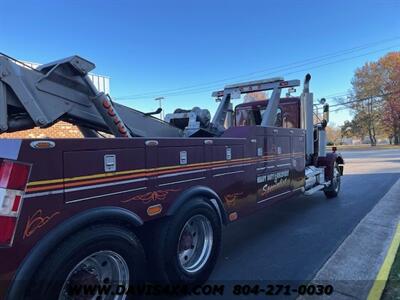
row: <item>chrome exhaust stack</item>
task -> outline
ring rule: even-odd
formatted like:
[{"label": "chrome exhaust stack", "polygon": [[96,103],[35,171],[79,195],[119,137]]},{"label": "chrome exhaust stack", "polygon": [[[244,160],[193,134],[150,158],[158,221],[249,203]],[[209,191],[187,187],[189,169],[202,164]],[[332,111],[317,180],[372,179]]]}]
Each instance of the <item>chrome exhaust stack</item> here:
[{"label": "chrome exhaust stack", "polygon": [[301,95],[300,101],[301,113],[301,128],[306,130],[306,148],[305,150],[307,163],[311,163],[314,152],[314,142],[313,133],[314,129],[313,118],[313,93],[310,93],[309,87],[309,83],[311,79],[311,74],[306,74],[303,86],[303,91]]}]

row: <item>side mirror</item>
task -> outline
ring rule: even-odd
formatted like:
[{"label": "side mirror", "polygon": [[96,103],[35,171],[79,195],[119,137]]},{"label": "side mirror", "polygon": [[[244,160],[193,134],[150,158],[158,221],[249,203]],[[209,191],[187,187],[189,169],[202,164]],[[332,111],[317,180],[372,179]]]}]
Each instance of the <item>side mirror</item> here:
[{"label": "side mirror", "polygon": [[332,151],[334,154],[337,150],[337,147],[335,146],[332,147]]}]

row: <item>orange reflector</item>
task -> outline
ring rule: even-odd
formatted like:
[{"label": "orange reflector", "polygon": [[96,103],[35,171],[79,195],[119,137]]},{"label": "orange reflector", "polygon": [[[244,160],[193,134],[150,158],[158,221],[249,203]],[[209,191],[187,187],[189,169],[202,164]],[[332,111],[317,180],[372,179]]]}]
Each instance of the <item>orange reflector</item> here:
[{"label": "orange reflector", "polygon": [[160,204],[156,204],[158,205],[149,206],[147,209],[147,213],[150,217],[151,216],[161,213],[162,209],[162,205]]},{"label": "orange reflector", "polygon": [[234,213],[229,214],[229,219],[230,221],[234,221],[237,220],[238,216],[237,212],[232,212]]}]

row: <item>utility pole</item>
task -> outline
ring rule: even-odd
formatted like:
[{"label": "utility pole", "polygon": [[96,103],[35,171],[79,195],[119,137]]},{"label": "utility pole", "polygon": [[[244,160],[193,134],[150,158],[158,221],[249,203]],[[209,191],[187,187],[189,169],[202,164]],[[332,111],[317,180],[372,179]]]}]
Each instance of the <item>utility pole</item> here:
[{"label": "utility pole", "polygon": [[[159,108],[161,108],[162,110],[162,100],[166,99],[163,97],[158,97],[153,100],[158,101],[159,101]],[[163,110],[160,112],[160,119],[162,120],[164,119],[164,115]]]}]

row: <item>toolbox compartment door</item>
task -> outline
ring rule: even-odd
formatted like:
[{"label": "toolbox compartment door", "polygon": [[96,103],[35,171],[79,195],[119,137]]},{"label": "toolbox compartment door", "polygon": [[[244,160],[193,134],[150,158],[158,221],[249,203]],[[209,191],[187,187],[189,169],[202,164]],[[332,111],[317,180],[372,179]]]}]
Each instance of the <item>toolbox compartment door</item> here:
[{"label": "toolbox compartment door", "polygon": [[[274,127],[269,127],[264,130],[266,131],[264,148],[266,149],[266,155],[264,161],[264,169],[257,174],[259,174],[257,178],[259,186],[258,197],[258,203],[266,204],[267,203],[273,202],[278,199],[278,197],[291,193],[292,163],[291,156],[292,150],[292,146],[290,132],[291,129]],[[261,174],[265,175],[261,178]],[[265,179],[261,181],[259,178]]]},{"label": "toolbox compartment door", "polygon": [[64,178],[65,202],[70,203],[75,203],[89,201],[101,201],[102,204],[115,204],[130,198],[139,193],[143,193],[147,188],[145,148],[132,148],[130,149],[111,149],[107,150],[79,151],[64,152]]}]

